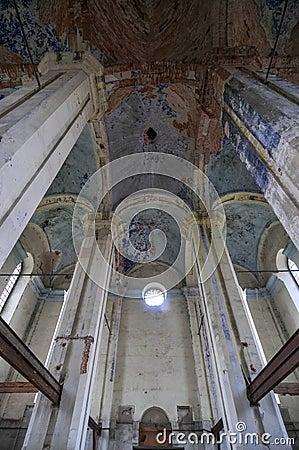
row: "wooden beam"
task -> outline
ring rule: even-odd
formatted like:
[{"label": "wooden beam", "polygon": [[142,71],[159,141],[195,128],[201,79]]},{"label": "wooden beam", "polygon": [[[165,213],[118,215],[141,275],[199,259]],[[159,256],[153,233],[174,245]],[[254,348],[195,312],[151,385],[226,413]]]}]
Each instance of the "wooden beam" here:
[{"label": "wooden beam", "polygon": [[34,393],[38,392],[38,389],[30,383],[28,382],[0,382],[0,394],[3,393]]},{"label": "wooden beam", "polygon": [[299,395],[299,383],[293,382],[288,382],[284,383],[281,383],[273,389],[276,394],[283,395],[289,395],[294,396]]},{"label": "wooden beam", "polygon": [[61,386],[58,382],[24,343],[2,318],[0,316],[0,356],[4,359],[31,383],[56,405],[59,403],[61,391]]},{"label": "wooden beam", "polygon": [[273,389],[283,380],[299,366],[299,328],[294,334],[277,353],[265,367],[247,387],[247,395],[249,400],[252,405],[256,404],[269,392]]}]

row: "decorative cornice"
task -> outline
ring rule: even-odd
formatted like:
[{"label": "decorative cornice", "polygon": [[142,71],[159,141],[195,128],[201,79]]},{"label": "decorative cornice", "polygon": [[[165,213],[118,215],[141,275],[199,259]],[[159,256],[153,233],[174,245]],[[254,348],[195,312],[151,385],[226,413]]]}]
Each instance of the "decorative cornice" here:
[{"label": "decorative cornice", "polygon": [[64,300],[64,290],[54,290],[50,288],[45,288],[45,287],[39,276],[36,276],[30,280],[30,286],[33,291],[38,299],[47,302],[63,302]]},{"label": "decorative cornice", "polygon": [[100,62],[94,57],[90,51],[80,51],[82,52],[47,53],[39,64],[38,69],[43,75],[49,72],[79,71],[80,70],[84,72],[88,78],[90,87],[90,94],[94,109],[94,118],[98,119],[102,118],[108,107],[106,96],[106,87],[103,74],[104,72],[104,68]]},{"label": "decorative cornice", "polygon": [[251,300],[262,300],[272,298],[283,283],[283,281],[276,276],[277,275],[272,274],[269,279],[265,287],[262,288],[246,289],[246,299],[250,301]]},{"label": "decorative cornice", "polygon": [[[252,192],[245,192],[239,191],[241,192],[238,192],[227,194],[221,197],[220,199],[222,206],[224,206],[232,203],[241,202],[246,202],[262,204],[270,208],[270,206],[263,195],[263,194],[256,193]],[[219,202],[212,205],[215,209],[220,206]]]}]

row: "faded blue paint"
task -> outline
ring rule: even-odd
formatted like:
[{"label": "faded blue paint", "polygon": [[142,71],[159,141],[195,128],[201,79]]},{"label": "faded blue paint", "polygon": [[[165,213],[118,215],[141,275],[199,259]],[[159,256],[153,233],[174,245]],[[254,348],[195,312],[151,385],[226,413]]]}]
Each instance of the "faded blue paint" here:
[{"label": "faded blue paint", "polygon": [[270,176],[265,166],[262,161],[257,154],[255,149],[251,145],[240,131],[234,124],[225,112],[223,115],[223,124],[227,123],[229,127],[229,134],[231,143],[233,144],[242,161],[246,164],[246,168],[248,169],[256,183],[264,194],[267,190],[269,183]]},{"label": "faded blue paint", "polygon": [[226,84],[224,94],[224,100],[226,103],[234,112],[249,130],[263,146],[267,151],[270,157],[273,158],[273,153],[275,149],[277,149],[281,136],[274,127],[273,124],[278,122],[284,119],[284,115],[276,109],[267,106],[266,117],[259,114],[257,110],[253,108],[254,97],[250,105],[243,96],[248,93],[245,90],[249,88],[243,85],[240,81],[234,78]]},{"label": "faded blue paint", "polygon": [[[53,195],[60,195],[69,194],[78,195],[88,179],[97,169],[96,160],[93,145],[92,137],[89,126],[87,124],[80,136],[46,194],[46,196]],[[58,250],[61,252],[59,263],[55,270],[58,271],[69,265],[77,263],[77,256],[73,244],[72,230],[73,216],[73,205],[63,205],[59,207],[56,206],[52,208],[41,210],[37,210],[30,221],[37,224],[46,232],[51,251]],[[74,224],[74,231],[77,237],[82,236],[83,241],[83,231],[81,223],[76,221]],[[86,214],[86,210],[82,210],[82,216]]]},{"label": "faded blue paint", "polygon": [[[175,220],[167,213],[161,210],[155,209],[147,209],[137,214],[132,221],[129,228],[129,237],[123,240],[122,244],[123,246],[124,252],[128,252],[128,239],[136,251],[132,256],[139,261],[137,262],[131,261],[125,257],[125,272],[131,269],[138,263],[146,262],[146,253],[150,251],[150,246],[149,235],[153,230],[158,229],[164,232],[167,239],[167,243],[164,251],[156,261],[158,261],[170,265],[172,265],[176,259],[180,250],[181,242],[181,237],[179,228]],[[140,254],[140,252],[144,252],[144,254]],[[181,268],[183,272],[185,268]]]},{"label": "faded blue paint", "polygon": [[241,266],[250,271],[256,271],[258,268],[257,264],[258,260],[258,250],[261,237],[265,229],[278,220],[271,208],[266,204],[259,204],[251,202],[235,202],[223,206],[226,217],[227,234],[226,239],[226,244],[233,264]]},{"label": "faded blue paint", "polygon": [[[172,109],[167,100],[168,94],[165,90],[167,84],[160,84],[152,87],[153,91],[149,94],[155,98],[150,98],[141,92],[141,87],[134,87],[133,91],[113,112],[105,115],[105,121],[110,153],[110,161],[115,160],[122,156],[142,152],[158,152],[169,153],[184,158],[190,142],[190,140],[179,133],[179,131],[172,126],[172,119],[179,118],[179,113]],[[176,194],[180,193],[188,202],[193,208],[193,197],[183,185],[175,180],[155,175],[137,176],[121,183],[112,193],[113,207],[115,207],[123,198],[132,193],[148,187],[157,187],[168,190]],[[143,137],[143,132],[150,126],[156,131],[157,136],[153,142],[146,144]],[[194,147],[194,138],[191,143]]]},{"label": "faded blue paint", "polygon": [[[77,256],[73,244],[72,230],[73,212],[73,205],[64,205],[60,207],[55,207],[47,209],[37,210],[31,219],[31,223],[34,223],[40,226],[43,230],[46,233],[51,251],[58,250],[60,253],[60,259],[55,271],[58,271],[69,265],[77,263]],[[76,221],[74,228],[76,234],[79,235],[84,236],[83,231],[82,224]]]},{"label": "faded blue paint", "polygon": [[[15,87],[13,88],[4,88],[0,89],[0,99],[2,99],[14,92],[20,87]],[[1,73],[0,75],[0,81],[1,79]]]},{"label": "faded blue paint", "polygon": [[[265,31],[267,38],[271,47],[273,47],[278,31],[281,20],[282,13],[284,8],[285,0],[259,0],[257,3],[258,11],[261,25]],[[299,16],[298,0],[289,0],[277,47],[277,55],[285,55],[285,46],[289,39],[292,31],[298,22]]]},{"label": "faded blue paint", "polygon": [[[67,50],[67,47],[56,34],[54,27],[50,25],[45,25],[40,22],[39,15],[39,0],[19,0],[18,3],[19,10],[23,25],[31,51],[34,62],[39,63],[43,56],[47,51],[62,52]],[[23,57],[25,61],[29,61],[29,57],[21,31],[12,1],[1,0],[0,21],[0,44],[5,46],[15,53]]]},{"label": "faded blue paint", "polygon": [[115,367],[115,357],[113,356],[112,362],[111,364],[110,377],[109,381],[112,382],[113,382]]}]

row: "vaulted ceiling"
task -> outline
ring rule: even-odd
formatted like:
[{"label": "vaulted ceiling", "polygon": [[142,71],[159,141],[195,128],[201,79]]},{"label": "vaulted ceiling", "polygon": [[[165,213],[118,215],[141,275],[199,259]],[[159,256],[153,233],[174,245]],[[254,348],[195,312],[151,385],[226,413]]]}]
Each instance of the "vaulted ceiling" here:
[{"label": "vaulted ceiling", "polygon": [[[276,34],[280,15],[283,7],[283,1],[275,0],[239,0],[188,0],[184,1],[174,0],[97,0],[70,2],[62,2],[58,0],[43,0],[41,4],[41,18],[43,22],[54,24],[59,34],[67,30],[72,34],[75,23],[83,32],[85,38],[102,52],[104,64],[122,64],[134,62],[150,62],[160,60],[191,62],[201,62],[208,57],[213,49],[221,49],[226,52],[228,48],[247,47],[260,56],[267,56]],[[291,34],[298,20],[295,0],[290,0],[278,49],[279,53],[293,54],[297,51],[293,43],[296,33]]]},{"label": "vaulted ceiling", "polygon": [[[247,270],[257,271],[260,240],[277,219],[262,197],[260,191],[231,145],[222,136],[221,109],[210,91],[211,70],[216,66],[251,66],[265,69],[277,35],[285,2],[281,0],[69,0],[19,0],[18,5],[34,62],[39,63],[46,51],[63,51],[90,48],[94,54],[105,66],[108,103],[109,109],[104,119],[110,160],[134,153],[150,151],[171,153],[196,164],[202,159],[206,172],[223,200],[227,218],[228,232],[227,245],[234,264]],[[1,0],[0,23],[0,98],[34,77],[12,0]],[[61,207],[40,207],[31,220],[46,235],[56,271],[62,271],[76,262],[76,257],[72,245],[72,205],[62,203]],[[49,190],[47,196],[66,195],[72,201],[98,166],[97,156],[94,151],[90,130],[86,127]],[[274,71],[294,81],[298,80],[299,34],[299,0],[289,0],[275,55]],[[139,214],[132,223],[130,230],[132,242],[139,246],[148,247],[151,229],[160,228],[169,234],[169,243],[160,262],[170,264],[178,252],[179,238],[175,223],[167,216],[154,211]],[[118,186],[111,195],[114,207],[132,192],[154,185],[175,192],[192,207],[191,193],[178,183],[160,178],[142,176]],[[207,116],[211,127],[203,145],[198,145],[198,131],[206,126]],[[150,126],[157,135],[150,144],[145,134]],[[237,196],[232,199],[231,194],[249,193],[253,195]]]}]

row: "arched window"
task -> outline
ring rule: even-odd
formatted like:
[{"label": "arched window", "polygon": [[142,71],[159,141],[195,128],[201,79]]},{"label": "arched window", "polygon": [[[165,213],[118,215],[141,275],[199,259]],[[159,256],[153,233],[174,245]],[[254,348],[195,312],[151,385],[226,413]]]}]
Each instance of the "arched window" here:
[{"label": "arched window", "polygon": [[22,262],[20,262],[15,268],[9,278],[0,296],[0,312],[1,312],[8,298],[16,284],[20,276],[22,269]]},{"label": "arched window", "polygon": [[289,258],[287,258],[288,269],[299,287],[299,273],[297,265]]}]

